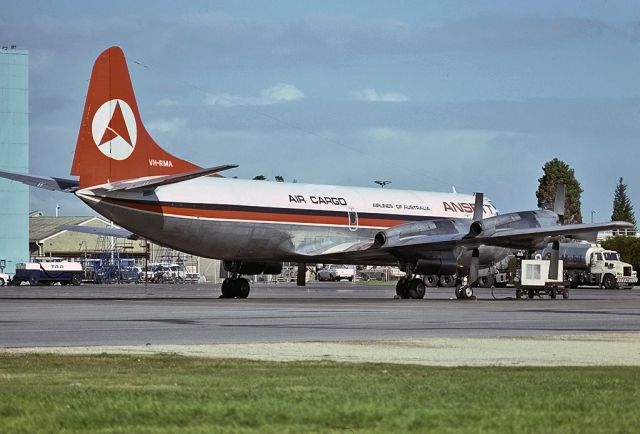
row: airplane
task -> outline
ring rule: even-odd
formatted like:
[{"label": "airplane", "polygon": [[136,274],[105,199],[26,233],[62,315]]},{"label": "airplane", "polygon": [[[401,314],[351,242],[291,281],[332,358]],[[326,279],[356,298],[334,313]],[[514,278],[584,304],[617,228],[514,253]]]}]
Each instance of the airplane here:
[{"label": "airplane", "polygon": [[[197,256],[220,259],[230,275],[221,285],[221,298],[247,298],[251,284],[241,275],[280,274],[283,262],[379,265],[398,265],[407,274],[396,283],[396,294],[401,298],[424,298],[426,285],[420,276],[435,274],[456,274],[456,298],[471,299],[479,271],[489,267],[506,257],[512,249],[534,250],[566,238],[592,239],[598,231],[628,228],[633,225],[625,222],[562,225],[564,202],[562,194],[553,210],[533,210],[501,214],[482,193],[466,194],[256,181],[225,178],[220,173],[238,166],[229,164],[203,168],[173,155],[161,148],[148,133],[141,118],[123,51],[114,45],[101,53],[94,63],[79,131],[71,172],[77,180],[0,171],[0,176],[40,188],[73,193],[97,212],[122,227],[116,235],[138,236],[162,245]],[[552,253],[552,269],[557,277],[557,247]]]}]

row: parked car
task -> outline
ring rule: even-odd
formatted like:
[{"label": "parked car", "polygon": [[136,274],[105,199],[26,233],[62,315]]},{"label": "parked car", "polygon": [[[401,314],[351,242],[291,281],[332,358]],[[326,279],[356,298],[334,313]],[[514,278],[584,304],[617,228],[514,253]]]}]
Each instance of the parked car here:
[{"label": "parked car", "polygon": [[11,280],[9,275],[5,273],[0,273],[0,286],[8,285],[9,284]]},{"label": "parked car", "polygon": [[357,271],[359,279],[363,281],[374,280],[384,280],[387,278],[388,272],[386,267],[365,267]]},{"label": "parked car", "polygon": [[353,281],[354,277],[354,267],[345,265],[336,264],[332,264],[317,271],[317,281],[337,281],[344,280]]}]

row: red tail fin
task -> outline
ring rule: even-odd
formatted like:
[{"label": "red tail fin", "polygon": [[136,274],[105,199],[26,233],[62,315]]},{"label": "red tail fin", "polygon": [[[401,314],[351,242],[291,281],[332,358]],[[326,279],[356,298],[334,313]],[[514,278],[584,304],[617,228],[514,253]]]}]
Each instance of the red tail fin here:
[{"label": "red tail fin", "polygon": [[79,176],[80,188],[127,179],[150,176],[175,174],[198,169],[196,165],[176,157],[163,150],[151,137],[145,128],[140,117],[124,54],[119,47],[111,47],[100,54],[94,64],[79,132],[71,174]]}]

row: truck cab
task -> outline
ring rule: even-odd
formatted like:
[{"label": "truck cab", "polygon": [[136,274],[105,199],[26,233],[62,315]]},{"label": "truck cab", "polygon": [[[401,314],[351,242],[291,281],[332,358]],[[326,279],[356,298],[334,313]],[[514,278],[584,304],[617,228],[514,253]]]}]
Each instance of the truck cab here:
[{"label": "truck cab", "polygon": [[637,282],[637,273],[633,270],[631,265],[620,260],[620,256],[618,252],[609,250],[596,250],[592,253],[590,262],[591,274],[596,276],[600,275],[600,285],[608,289],[613,289],[621,286],[631,286]]}]

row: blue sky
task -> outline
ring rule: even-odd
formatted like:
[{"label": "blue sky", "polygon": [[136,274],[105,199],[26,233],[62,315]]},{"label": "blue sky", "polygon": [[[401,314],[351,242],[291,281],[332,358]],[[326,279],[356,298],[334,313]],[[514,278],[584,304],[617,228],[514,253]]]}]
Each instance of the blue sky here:
[{"label": "blue sky", "polygon": [[[553,1],[513,1],[379,2],[375,1],[183,2],[52,2],[24,1],[5,4],[0,11],[0,42],[30,51],[30,172],[68,177],[91,66],[96,56],[110,45],[121,45],[127,57],[143,120],[156,140],[169,151],[205,167],[232,162],[241,166],[230,174],[243,178],[280,175],[301,182],[372,186],[375,179],[391,179],[393,188],[463,192],[484,191],[502,212],[536,208],[535,193],[543,164],[556,156],[572,166],[583,189],[583,215],[588,220],[593,209],[596,221],[609,221],[615,185],[622,175],[635,207],[640,206],[639,148],[640,132],[640,7],[637,2]],[[30,207],[52,213],[60,201],[62,214],[87,214],[92,212],[73,197],[33,190]]]}]

